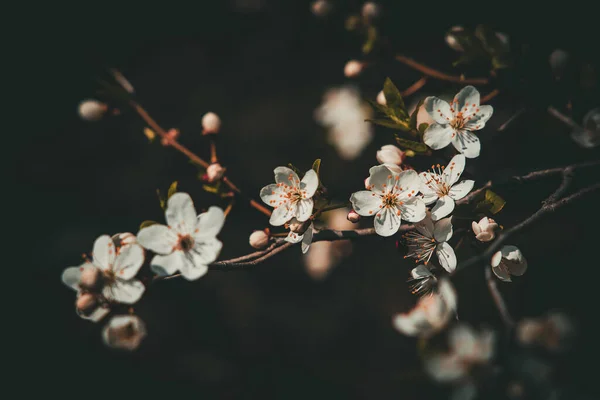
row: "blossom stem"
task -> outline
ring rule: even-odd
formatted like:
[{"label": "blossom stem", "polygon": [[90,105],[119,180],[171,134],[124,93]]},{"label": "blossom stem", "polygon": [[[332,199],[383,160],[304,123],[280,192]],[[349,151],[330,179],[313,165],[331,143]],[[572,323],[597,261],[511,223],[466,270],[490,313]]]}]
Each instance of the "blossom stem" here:
[{"label": "blossom stem", "polygon": [[465,78],[461,76],[457,76],[449,75],[440,71],[434,69],[403,55],[398,54],[395,57],[396,60],[412,68],[421,72],[426,75],[435,79],[443,80],[453,82],[467,84],[480,84],[484,85],[489,83],[488,78]]},{"label": "blossom stem", "polygon": [[514,324],[514,321],[507,307],[503,297],[498,288],[497,283],[492,274],[491,268],[484,268],[486,282],[492,298],[501,316],[504,323],[509,330],[513,328]]},{"label": "blossom stem", "polygon": [[348,207],[348,204],[344,203],[346,204],[341,204],[328,206],[323,208],[319,210],[313,214],[312,218],[314,218],[323,213],[329,211]]},{"label": "blossom stem", "polygon": [[486,103],[495,97],[500,93],[499,89],[494,89],[489,93],[481,98],[480,100],[480,104],[482,104]]},{"label": "blossom stem", "polygon": [[214,139],[212,137],[210,140],[211,164],[217,163],[218,161],[216,150],[216,143]]},{"label": "blossom stem", "polygon": [[406,97],[411,95],[419,91],[427,82],[427,76],[422,76],[419,80],[415,82],[410,86],[408,88],[401,92],[401,97]]}]

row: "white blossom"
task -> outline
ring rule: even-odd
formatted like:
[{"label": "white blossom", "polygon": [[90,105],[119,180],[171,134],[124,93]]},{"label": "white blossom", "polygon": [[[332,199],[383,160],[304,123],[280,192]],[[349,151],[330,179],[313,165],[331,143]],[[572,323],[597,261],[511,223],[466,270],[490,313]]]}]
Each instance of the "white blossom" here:
[{"label": "white blossom", "polygon": [[435,150],[441,149],[452,143],[457,150],[468,158],[478,157],[480,153],[480,142],[478,137],[471,132],[482,129],[493,113],[493,107],[488,105],[480,105],[480,93],[472,86],[465,86],[454,98],[451,104],[437,97],[427,97],[424,104],[427,111],[435,122],[428,127],[424,134],[423,139],[428,146]]},{"label": "white blossom", "polygon": [[396,233],[400,227],[402,219],[412,222],[418,222],[425,218],[426,208],[422,200],[417,196],[420,184],[419,175],[413,170],[407,170],[399,173],[392,171],[384,164],[370,168],[369,186],[368,190],[353,193],[350,198],[354,209],[360,216],[374,216],[374,225],[376,233],[382,236],[390,236]]},{"label": "white blossom", "polygon": [[456,38],[457,37],[453,34],[456,33],[460,33],[464,31],[464,28],[461,26],[453,26],[450,30],[445,36],[445,40],[449,47],[456,51],[462,52],[464,50],[462,46]]},{"label": "white blossom", "polygon": [[151,269],[160,276],[173,275],[176,271],[180,271],[183,277],[189,280],[198,279],[208,271],[208,265],[216,260],[223,244],[216,237],[222,228],[225,218],[223,210],[218,207],[210,207],[208,211],[197,216],[192,199],[187,193],[178,192],[172,195],[168,200],[165,215],[168,226],[157,224],[144,228],[137,235],[140,245],[158,254],[151,260]]},{"label": "white blossom", "polygon": [[212,112],[208,112],[203,116],[202,120],[203,134],[215,134],[219,132],[221,126],[221,122],[220,117],[216,114]]},{"label": "white blossom", "polygon": [[422,262],[427,265],[433,253],[435,253],[441,266],[448,272],[451,273],[456,269],[457,261],[453,248],[447,243],[453,234],[453,229],[450,217],[439,220],[434,223],[429,214],[423,220],[415,224],[416,231],[411,231],[404,235],[409,249],[406,257],[410,257],[415,258],[417,262]]},{"label": "white blossom", "polygon": [[383,145],[379,151],[377,151],[376,156],[377,161],[381,164],[386,164],[401,165],[405,157],[405,153],[397,147],[393,145]]},{"label": "white blossom", "polygon": [[378,94],[376,98],[376,101],[378,104],[386,106],[387,105],[387,101],[384,93],[382,89]]},{"label": "white blossom", "polygon": [[437,283],[437,278],[431,271],[429,267],[425,265],[419,265],[411,270],[411,278],[407,281],[411,283],[410,284],[411,293],[417,295],[423,295],[430,294],[434,288]]},{"label": "white blossom", "polygon": [[224,168],[218,163],[213,163],[208,166],[206,173],[208,182],[213,182],[218,180],[222,178],[225,172],[225,168]]},{"label": "white blossom", "polygon": [[556,49],[549,55],[549,63],[551,68],[554,75],[557,80],[561,78],[564,73],[567,66],[569,62],[570,55],[565,51],[561,49]]},{"label": "white blossom", "polygon": [[344,75],[349,78],[355,77],[359,75],[363,71],[365,64],[357,60],[351,60],[346,63],[346,64],[344,68]]},{"label": "white blossom", "polygon": [[332,6],[330,2],[327,0],[316,0],[311,3],[311,10],[315,16],[319,17],[323,17],[327,15],[331,10]]},{"label": "white blossom", "polygon": [[576,128],[571,134],[571,138],[579,145],[584,148],[593,148],[600,145],[600,108],[596,108],[591,110],[584,116],[582,128]]},{"label": "white blossom", "polygon": [[536,345],[542,347],[551,352],[560,352],[566,350],[572,343],[575,331],[572,321],[567,315],[561,312],[550,312],[548,315],[537,318],[526,318],[522,320],[517,324],[516,333],[516,337],[521,344],[525,346],[531,346]]},{"label": "white blossom", "polygon": [[500,251],[496,252],[492,257],[491,262],[492,270],[498,278],[506,282],[511,282],[510,275],[521,276],[527,271],[527,262],[520,250],[516,246],[510,245],[502,247]]},{"label": "white blossom", "polygon": [[423,201],[428,205],[436,203],[431,211],[432,219],[435,221],[448,215],[455,209],[455,201],[459,200],[466,196],[472,189],[474,185],[474,180],[466,180],[456,183],[460,177],[465,167],[465,157],[459,154],[453,157],[446,168],[438,166],[432,166],[431,172],[424,172],[420,174],[421,178],[421,185],[420,190],[423,194]]},{"label": "white blossom", "polygon": [[258,249],[262,249],[266,248],[269,242],[269,236],[265,231],[261,230],[257,230],[252,233],[249,238],[249,243],[253,248]]},{"label": "white blossom", "polygon": [[365,19],[370,20],[368,19],[373,19],[379,16],[380,12],[380,6],[374,2],[365,2],[361,10],[361,14]]},{"label": "white blossom", "polygon": [[109,347],[132,351],[138,348],[142,340],[146,337],[147,333],[144,322],[138,317],[134,315],[118,315],[111,318],[107,325],[103,328],[102,333],[103,342]]},{"label": "white blossom", "polygon": [[393,324],[396,329],[405,335],[427,337],[432,335],[444,328],[451,318],[455,313],[457,305],[456,293],[450,281],[446,278],[441,278],[436,291],[419,299],[416,306],[407,313],[402,313],[395,316],[393,320]]},{"label": "white blossom", "polygon": [[472,228],[475,235],[476,239],[482,242],[489,242],[495,238],[495,231],[498,227],[498,224],[492,219],[487,217],[483,217],[479,222],[472,221]]},{"label": "white blossom", "polygon": [[84,100],[79,104],[78,111],[81,118],[88,121],[97,121],[101,119],[108,110],[108,106],[106,104],[96,100]]},{"label": "white blossom", "polygon": [[298,221],[295,217],[290,222],[290,231],[287,236],[284,240],[291,243],[297,243],[301,242],[301,249],[303,254],[307,253],[311,245],[313,236],[313,231],[314,227],[312,222],[310,219],[306,221],[302,222]]}]

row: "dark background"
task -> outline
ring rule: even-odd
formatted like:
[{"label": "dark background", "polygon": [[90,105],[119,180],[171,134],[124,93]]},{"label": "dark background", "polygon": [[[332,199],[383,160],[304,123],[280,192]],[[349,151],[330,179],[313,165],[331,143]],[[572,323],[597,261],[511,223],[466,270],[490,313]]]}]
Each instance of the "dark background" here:
[{"label": "dark background", "polygon": [[[140,349],[132,354],[106,349],[100,339],[101,325],[79,319],[73,309],[74,293],[59,282],[63,268],[78,264],[100,234],[138,230],[141,220],[164,220],[154,192],[178,180],[182,191],[190,192],[199,210],[220,202],[202,191],[194,169],[180,153],[149,142],[142,134],[143,123],[130,111],[98,123],[81,122],[76,113],[80,100],[93,97],[98,86],[94,80],[107,67],[119,67],[135,87],[141,102],[163,127],[181,129],[181,142],[208,159],[208,144],[201,134],[200,117],[209,110],[218,113],[223,121],[219,154],[232,180],[256,198],[261,187],[271,182],[273,168],[290,162],[306,170],[315,158],[322,158],[322,180],[341,202],[360,188],[378,148],[392,141],[391,131],[378,127],[375,138],[356,162],[341,161],[312,117],[326,89],[349,82],[341,73],[347,59],[360,57],[360,42],[343,29],[344,16],[359,9],[360,2],[344,4],[326,20],[313,17],[306,2],[265,1],[260,11],[235,9],[233,1],[205,4],[196,24],[182,24],[166,15],[161,25],[139,18],[126,19],[119,8],[74,20],[55,11],[32,22],[40,33],[18,48],[19,75],[5,78],[23,89],[17,99],[21,134],[10,134],[9,161],[13,161],[10,206],[6,211],[16,239],[8,263],[16,275],[28,279],[25,288],[7,279],[6,285],[17,290],[15,308],[25,322],[5,328],[19,338],[6,350],[17,360],[11,374],[24,391],[73,394],[106,391],[118,396],[123,388],[137,394],[158,389],[174,389],[175,398],[184,392],[207,398],[444,398],[448,391],[421,376],[415,340],[396,333],[389,322],[395,313],[408,310],[414,302],[405,283],[412,264],[403,260],[392,239],[368,238],[355,245],[353,255],[322,281],[312,280],[305,271],[299,249],[295,248],[245,272],[212,272],[195,283],[175,279],[152,286],[135,308],[150,332]],[[577,396],[596,392],[597,337],[596,260],[598,194],[546,218],[510,242],[520,247],[529,261],[528,273],[511,284],[500,284],[515,318],[540,315],[550,309],[564,309],[579,325],[579,338],[573,351],[559,361],[561,366],[553,380]],[[574,23],[558,26],[540,21],[535,26],[514,24],[497,26],[531,49],[526,64],[528,82],[520,82],[492,101],[496,113],[482,133],[482,156],[470,162],[468,172],[477,181],[598,158],[598,150],[582,150],[569,139],[569,129],[547,115],[545,108],[551,102],[564,110],[567,89],[548,83],[547,55],[558,46],[571,51],[577,62],[598,63],[583,40],[587,29]],[[442,35],[453,23],[394,22],[394,15],[404,15],[401,6],[388,5],[383,24],[397,47],[404,53],[449,72],[456,54],[445,46]],[[454,278],[459,296],[459,318],[464,322],[501,328],[501,322],[487,292],[482,271],[474,268]],[[238,201],[221,235],[223,260],[250,252],[247,235],[269,223],[265,217]],[[533,212],[557,184],[552,178],[526,187],[508,187],[498,191],[509,202],[497,219],[507,227]],[[399,64],[385,62],[355,80],[365,97],[374,98],[387,75],[402,89],[419,78],[419,74]],[[594,105],[593,92],[577,93],[572,115],[577,121]],[[504,133],[494,130],[524,104],[528,113]],[[460,87],[430,81],[423,93],[456,92]],[[578,174],[578,186],[597,181],[597,174]],[[505,397],[501,387],[493,396]]]}]

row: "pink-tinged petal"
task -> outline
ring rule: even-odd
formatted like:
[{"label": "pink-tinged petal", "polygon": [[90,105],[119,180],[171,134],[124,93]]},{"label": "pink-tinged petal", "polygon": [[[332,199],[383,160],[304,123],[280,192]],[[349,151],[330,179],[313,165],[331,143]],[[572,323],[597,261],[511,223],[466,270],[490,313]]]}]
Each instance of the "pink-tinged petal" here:
[{"label": "pink-tinged petal", "polygon": [[301,246],[301,250],[303,254],[307,253],[311,245],[313,237],[313,225],[311,224],[305,233],[302,240]]},{"label": "pink-tinged petal", "polygon": [[430,216],[426,214],[426,217],[422,220],[417,223],[415,223],[415,228],[423,235],[429,238],[433,238],[434,236],[434,225],[432,220]]},{"label": "pink-tinged petal", "polygon": [[134,277],[144,263],[144,250],[139,244],[132,244],[121,247],[115,261],[113,268],[115,274],[119,279],[128,280]]},{"label": "pink-tinged petal", "polygon": [[382,205],[381,197],[375,193],[370,191],[360,191],[352,194],[350,198],[353,208],[359,215],[364,216],[374,216],[380,209]]},{"label": "pink-tinged petal", "polygon": [[453,146],[461,153],[467,158],[475,158],[479,156],[480,152],[481,145],[478,137],[470,132],[466,130],[462,130],[454,136],[452,140]]},{"label": "pink-tinged petal", "polygon": [[473,188],[474,184],[474,180],[465,180],[451,187],[448,195],[456,201],[461,199],[465,197]]},{"label": "pink-tinged petal", "polygon": [[298,221],[302,222],[306,221],[311,217],[313,208],[313,199],[303,199],[298,201],[295,207],[296,207],[295,216]]},{"label": "pink-tinged petal", "polygon": [[478,223],[474,221],[472,221],[472,229],[475,235],[479,235],[482,231],[482,229]]},{"label": "pink-tinged petal", "polygon": [[218,257],[223,246],[222,242],[215,238],[207,238],[202,241],[197,241],[194,246],[192,251],[189,253],[193,253],[194,262],[197,263],[207,265],[215,261]]},{"label": "pink-tinged petal", "polygon": [[456,256],[453,249],[446,241],[437,245],[435,250],[438,260],[440,264],[447,272],[451,273],[455,270],[457,263]]},{"label": "pink-tinged petal", "polygon": [[156,224],[145,228],[139,231],[137,237],[138,243],[147,249],[159,254],[168,254],[172,252],[174,247],[176,247],[178,243],[178,236],[174,231],[165,225]]},{"label": "pink-tinged petal", "polygon": [[182,251],[177,251],[165,256],[157,255],[152,259],[150,267],[151,267],[151,270],[159,276],[167,276],[175,274],[176,272],[180,270],[184,263],[184,255]]},{"label": "pink-tinged petal", "polygon": [[274,169],[275,181],[276,183],[286,185],[292,187],[297,187],[301,181],[298,176],[291,168],[281,166]]},{"label": "pink-tinged petal", "polygon": [[276,184],[271,184],[262,188],[260,192],[260,197],[263,202],[268,205],[272,207],[276,207],[280,200],[280,196],[284,193],[280,186]]},{"label": "pink-tinged petal", "polygon": [[456,154],[450,161],[447,166],[444,170],[442,174],[442,180],[450,186],[457,182],[464,170],[466,162],[465,156],[461,154]]},{"label": "pink-tinged petal", "polygon": [[92,268],[96,268],[94,265],[88,262],[86,262],[81,265],[76,267],[69,267],[64,270],[61,278],[63,283],[74,290],[79,291],[80,287],[79,288],[80,279],[81,275],[84,270]]},{"label": "pink-tinged petal", "polygon": [[225,221],[225,215],[223,210],[219,207],[211,206],[208,210],[197,217],[196,228],[193,235],[196,241],[206,238],[214,238],[220,233]]},{"label": "pink-tinged petal", "polygon": [[290,231],[284,240],[287,242],[295,244],[295,243],[299,243],[303,239],[304,235],[298,234],[294,232]]},{"label": "pink-tinged petal", "polygon": [[97,238],[94,244],[93,249],[93,262],[95,266],[103,270],[107,270],[111,269],[114,263],[116,253],[114,244],[109,235],[104,235]]},{"label": "pink-tinged petal", "polygon": [[473,110],[479,108],[480,102],[480,95],[476,88],[470,85],[463,88],[454,98],[452,106],[455,110],[455,114],[461,112],[464,114],[471,114]]},{"label": "pink-tinged petal", "polygon": [[269,221],[271,225],[275,226],[279,226],[283,225],[295,216],[295,206],[291,206],[289,203],[285,203],[274,209]]},{"label": "pink-tinged petal", "polygon": [[374,220],[374,224],[375,230],[378,235],[386,237],[394,235],[398,230],[400,226],[401,222],[401,218],[396,211],[385,208],[377,213]]},{"label": "pink-tinged petal", "polygon": [[473,131],[479,130],[485,127],[486,122],[489,120],[493,113],[493,107],[488,105],[484,105],[479,107],[479,111],[477,111],[469,117],[469,120],[465,123],[464,127],[466,130]]},{"label": "pink-tinged petal", "polygon": [[304,194],[304,198],[311,198],[314,194],[318,187],[319,183],[318,175],[314,170],[310,169],[311,170],[307,171],[300,183],[300,189],[307,192]]},{"label": "pink-tinged petal", "polygon": [[401,213],[401,218],[406,221],[415,223],[422,221],[426,217],[427,213],[427,209],[423,200],[418,197],[413,197],[404,201],[402,205],[397,206]]},{"label": "pink-tinged petal", "polygon": [[450,144],[453,138],[454,130],[450,125],[446,125],[432,124],[426,130],[423,137],[423,140],[426,145],[435,150],[444,148]]},{"label": "pink-tinged petal", "polygon": [[445,101],[436,97],[429,96],[425,99],[424,103],[424,107],[427,112],[436,123],[441,124],[448,124],[453,118],[453,114],[450,105]]},{"label": "pink-tinged petal", "polygon": [[455,204],[454,200],[448,196],[444,196],[439,198],[437,202],[431,211],[432,220],[436,221],[447,216],[454,210]]},{"label": "pink-tinged petal", "polygon": [[434,230],[434,234],[433,236],[437,242],[446,242],[452,237],[453,233],[453,229],[451,221],[453,217],[444,218],[439,220],[435,223]]},{"label": "pink-tinged petal", "polygon": [[167,224],[178,233],[187,234],[192,234],[195,228],[197,217],[196,211],[192,200],[188,193],[179,192],[172,195],[167,202],[167,208],[165,213]]},{"label": "pink-tinged petal", "polygon": [[140,280],[127,280],[127,281],[117,278],[111,285],[107,286],[103,289],[103,294],[105,298],[111,301],[127,304],[132,304],[138,301],[141,297],[145,290],[145,287]]}]

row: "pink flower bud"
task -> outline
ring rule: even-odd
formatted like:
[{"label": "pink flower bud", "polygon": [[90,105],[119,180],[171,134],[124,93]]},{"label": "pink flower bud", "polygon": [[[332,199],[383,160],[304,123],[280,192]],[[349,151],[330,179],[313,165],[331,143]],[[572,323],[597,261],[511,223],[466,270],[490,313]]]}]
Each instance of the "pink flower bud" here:
[{"label": "pink flower bud", "polygon": [[325,0],[318,0],[311,3],[311,9],[314,15],[318,17],[323,17],[327,15],[331,9],[331,4],[329,1]]},{"label": "pink flower bud", "polygon": [[397,166],[401,165],[404,160],[405,156],[404,152],[397,147],[393,145],[384,145],[378,152],[377,150],[376,158],[379,163],[384,164],[392,164]]},{"label": "pink flower bud", "polygon": [[379,92],[376,99],[377,103],[381,105],[387,105],[387,101],[384,93],[383,90]]},{"label": "pink flower bud", "polygon": [[266,248],[269,242],[269,236],[266,232],[261,230],[257,230],[252,233],[249,238],[249,242],[252,247],[256,249],[262,249]]},{"label": "pink flower bud", "polygon": [[102,288],[103,284],[103,274],[98,268],[92,267],[90,268],[85,268],[82,272],[80,276],[79,286],[83,289],[89,291],[98,291]]},{"label": "pink flower bud", "polygon": [[202,121],[203,133],[204,135],[211,134],[215,134],[219,132],[221,125],[221,121],[218,115],[212,112],[208,112],[203,116]]},{"label": "pink flower bud", "polygon": [[79,313],[85,316],[91,315],[94,310],[98,307],[98,300],[93,294],[89,293],[83,293],[77,298],[76,303],[76,308]]},{"label": "pink flower bud", "polygon": [[364,67],[364,63],[361,62],[356,60],[351,60],[346,63],[346,64],[344,68],[344,75],[349,78],[355,77],[359,75],[362,71]]},{"label": "pink flower bud", "polygon": [[206,173],[208,181],[209,182],[213,182],[222,178],[224,174],[225,170],[219,163],[214,163],[208,166]]},{"label": "pink flower bud", "polygon": [[362,13],[363,18],[368,19],[373,19],[379,16],[380,12],[380,8],[379,5],[373,2],[367,2],[363,4],[361,15]]},{"label": "pink flower bud", "polygon": [[483,217],[478,223],[474,221],[472,223],[472,229],[476,236],[476,239],[482,242],[487,242],[493,240],[495,237],[495,231],[498,227],[498,224],[492,219],[487,217]]},{"label": "pink flower bud", "polygon": [[357,223],[360,219],[361,218],[359,214],[356,211],[352,210],[347,214],[347,220],[353,223]]},{"label": "pink flower bud", "polygon": [[459,33],[465,30],[462,26],[455,26],[450,29],[450,32],[446,34],[445,39],[445,40],[449,47],[456,51],[462,52],[464,50],[462,46],[456,38],[456,36],[452,33]]},{"label": "pink flower bud", "polygon": [[79,105],[78,111],[81,118],[88,121],[97,121],[101,119],[108,110],[108,106],[106,104],[96,100],[83,100]]},{"label": "pink flower bud", "polygon": [[178,129],[173,128],[166,132],[167,137],[163,137],[161,140],[161,144],[164,146],[169,146],[171,142],[172,141],[176,141],[179,136],[180,133]]},{"label": "pink flower bud", "polygon": [[103,341],[107,346],[120,349],[132,351],[139,347],[142,341],[147,336],[147,331],[144,322],[138,317],[134,315],[117,315],[119,316],[114,316],[104,328],[102,332]]}]

